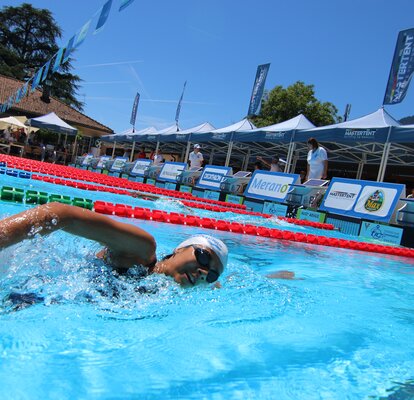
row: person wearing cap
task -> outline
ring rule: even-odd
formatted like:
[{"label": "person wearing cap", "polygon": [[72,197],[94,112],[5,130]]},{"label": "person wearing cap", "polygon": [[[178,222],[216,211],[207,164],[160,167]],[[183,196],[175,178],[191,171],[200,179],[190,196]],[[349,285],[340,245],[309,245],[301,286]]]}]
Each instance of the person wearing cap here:
[{"label": "person wearing cap", "polygon": [[60,229],[69,233],[98,242],[105,246],[96,256],[103,259],[111,267],[122,273],[135,266],[141,266],[145,269],[147,274],[157,273],[172,277],[179,284],[184,287],[189,287],[204,283],[211,283],[216,282],[227,264],[228,250],[225,244],[220,240],[207,235],[192,236],[177,246],[173,252],[159,261],[156,258],[156,243],[154,237],[144,230],[133,225],[121,222],[104,215],[85,209],[60,203],[54,202],[38,206],[7,218],[0,221],[0,250],[22,241],[33,236],[33,231],[43,236]]},{"label": "person wearing cap", "polygon": [[194,147],[194,149],[189,155],[190,169],[197,169],[201,167],[203,163],[204,159],[202,154],[200,151],[201,146],[199,144],[195,144]]}]

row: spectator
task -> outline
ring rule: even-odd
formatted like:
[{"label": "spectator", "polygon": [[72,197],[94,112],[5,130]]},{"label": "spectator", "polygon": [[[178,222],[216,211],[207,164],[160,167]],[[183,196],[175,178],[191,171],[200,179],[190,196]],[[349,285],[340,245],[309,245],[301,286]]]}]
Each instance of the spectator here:
[{"label": "spectator", "polygon": [[146,159],[147,157],[145,151],[145,147],[141,147],[141,151],[138,153],[137,158],[140,159]]},{"label": "spectator", "polygon": [[327,179],[328,159],[326,150],[322,147],[319,144],[315,138],[310,138],[307,142],[308,148],[309,150],[307,158],[307,174],[305,180],[312,179]]},{"label": "spectator", "polygon": [[259,157],[256,158],[259,160],[263,163],[269,168],[270,172],[283,172],[280,167],[279,162],[279,157],[277,156],[275,156],[272,158],[270,163],[266,161],[266,160],[259,156]]},{"label": "spectator", "polygon": [[406,198],[414,198],[414,188],[412,188],[410,194],[408,194]]},{"label": "spectator", "polygon": [[200,168],[203,164],[204,160],[202,153],[200,151],[201,146],[199,144],[195,144],[194,146],[194,150],[189,155],[190,169],[196,169]]},{"label": "spectator", "polygon": [[152,160],[154,165],[159,165],[163,163],[164,161],[164,159],[162,155],[161,150],[156,150],[153,155],[151,159]]},{"label": "spectator", "polygon": [[260,161],[256,161],[254,164],[254,171],[259,170],[263,169],[262,168],[262,165]]}]

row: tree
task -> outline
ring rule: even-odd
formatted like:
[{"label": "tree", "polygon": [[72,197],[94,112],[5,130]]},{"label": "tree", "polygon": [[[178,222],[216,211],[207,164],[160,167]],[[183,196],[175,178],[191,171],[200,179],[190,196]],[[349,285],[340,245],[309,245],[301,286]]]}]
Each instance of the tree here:
[{"label": "tree", "polygon": [[[10,76],[21,80],[30,78],[33,74],[55,55],[59,48],[56,40],[62,37],[62,32],[48,9],[36,9],[29,4],[25,3],[18,7],[6,6],[0,11],[0,74]],[[52,83],[50,89],[51,95],[81,111],[83,107],[83,103],[77,100],[76,96],[81,79],[76,75],[69,73],[72,69],[71,58],[59,70],[48,78]]]},{"label": "tree", "polygon": [[402,125],[409,125],[414,124],[414,116],[406,116],[408,117],[401,118],[399,121]]},{"label": "tree", "polygon": [[300,114],[304,114],[307,118],[317,126],[329,125],[341,121],[341,117],[337,114],[338,110],[332,103],[328,102],[322,103],[316,99],[313,85],[305,85],[304,82],[299,81],[285,89],[281,86],[277,86],[269,92],[267,100],[263,101],[260,114],[252,118],[253,123],[259,127],[266,126],[282,122],[295,117]]}]

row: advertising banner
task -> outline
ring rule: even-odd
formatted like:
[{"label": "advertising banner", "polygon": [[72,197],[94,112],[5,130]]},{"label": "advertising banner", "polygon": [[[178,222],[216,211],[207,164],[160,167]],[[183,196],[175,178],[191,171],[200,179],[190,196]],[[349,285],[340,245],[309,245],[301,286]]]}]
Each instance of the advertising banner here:
[{"label": "advertising banner", "polygon": [[258,66],[256,75],[252,91],[248,112],[247,116],[255,115],[260,107],[261,101],[263,95],[265,82],[271,64],[264,64]]},{"label": "advertising banner", "polygon": [[298,174],[291,174],[271,172],[257,170],[253,175],[244,193],[245,197],[283,202],[288,194],[290,187],[290,185],[295,184],[300,182],[300,178]]},{"label": "advertising banner", "polygon": [[99,169],[104,168],[105,164],[105,162],[111,159],[111,156],[101,156],[97,164],[96,168]]},{"label": "advertising banner", "polygon": [[203,170],[201,176],[197,182],[196,186],[202,188],[216,190],[220,190],[220,184],[224,176],[231,174],[232,169],[229,167],[223,167],[211,165],[207,165]]},{"label": "advertising banner", "polygon": [[135,126],[137,112],[140,96],[140,95],[137,91],[133,105],[133,106],[131,114],[130,124],[133,126]]},{"label": "advertising banner", "polygon": [[399,32],[399,33],[392,63],[385,94],[383,104],[396,104],[401,102],[405,98],[414,70],[414,29],[410,29]]},{"label": "advertising banner", "polygon": [[93,154],[87,154],[83,160],[82,162],[82,166],[88,166],[90,162],[93,158],[94,157]]},{"label": "advertising banner", "polygon": [[111,167],[110,172],[121,172],[123,168],[128,160],[128,158],[126,157],[116,157],[114,162]]},{"label": "advertising banner", "polygon": [[131,171],[130,170],[130,175],[135,176],[144,176],[144,173],[147,168],[152,162],[151,160],[147,159],[137,159]]},{"label": "advertising banner", "polygon": [[263,211],[261,211],[265,214],[270,214],[278,216],[282,216],[285,217],[287,212],[287,205],[280,204],[278,203],[268,202],[264,202]]},{"label": "advertising banner", "polygon": [[297,218],[303,220],[311,221],[314,222],[323,223],[325,219],[325,215],[326,214],[315,211],[304,209],[299,209],[297,214]]},{"label": "advertising banner", "polygon": [[359,236],[368,239],[372,239],[396,245],[400,245],[403,232],[403,228],[394,227],[368,222],[363,222],[361,225],[361,230]]},{"label": "advertising banner", "polygon": [[176,183],[177,181],[177,175],[178,175],[187,167],[187,163],[169,162],[165,162],[159,174],[157,179],[161,181],[167,182],[171,182]]},{"label": "advertising banner", "polygon": [[405,191],[405,186],[400,184],[385,183],[368,181],[346,179],[344,178],[333,178],[327,190],[319,210],[321,210],[343,215],[377,221],[389,222],[399,200]]},{"label": "advertising banner", "polygon": [[187,81],[185,81],[183,88],[183,90],[177,106],[175,120],[177,123],[178,124],[179,117],[181,109],[182,102],[183,100],[184,92],[186,87]]}]

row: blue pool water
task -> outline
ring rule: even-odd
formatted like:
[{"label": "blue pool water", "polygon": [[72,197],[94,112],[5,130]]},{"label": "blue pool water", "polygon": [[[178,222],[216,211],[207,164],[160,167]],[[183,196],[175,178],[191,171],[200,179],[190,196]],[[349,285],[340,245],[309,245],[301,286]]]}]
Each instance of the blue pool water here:
[{"label": "blue pool water", "polygon": [[[61,232],[45,237],[37,237],[0,252],[0,399],[337,399],[412,399],[414,395],[414,301],[414,262],[408,259],[218,232],[213,233],[226,242],[230,250],[229,264],[221,280],[222,289],[200,288],[182,289],[168,278],[152,275],[138,282],[134,277],[115,277],[94,255],[100,246],[96,243]],[[143,227],[156,237],[159,256],[166,254],[187,236],[204,230],[196,228],[128,219],[124,221]],[[87,197],[154,208],[154,203],[103,193],[92,193],[53,186],[39,182],[15,182],[43,190]],[[266,274],[285,269],[295,272],[297,280],[268,279]],[[0,202],[0,217],[22,211],[27,206]],[[17,310],[22,295],[37,299],[35,305]],[[174,209],[178,204],[159,200],[155,206]]]}]

